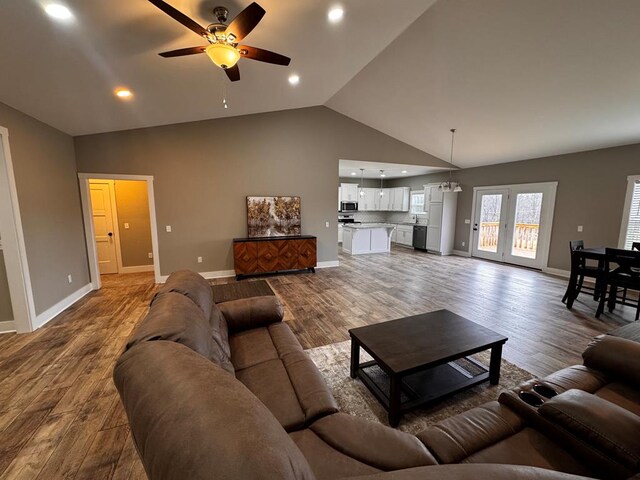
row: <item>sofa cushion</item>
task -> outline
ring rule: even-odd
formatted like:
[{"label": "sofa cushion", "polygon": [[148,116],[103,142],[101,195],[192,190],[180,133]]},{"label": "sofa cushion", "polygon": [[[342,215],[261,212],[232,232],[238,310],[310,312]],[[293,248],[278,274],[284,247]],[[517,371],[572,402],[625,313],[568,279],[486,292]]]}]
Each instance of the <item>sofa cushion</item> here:
[{"label": "sofa cushion", "polygon": [[582,354],[584,365],[602,372],[609,376],[613,379],[634,385],[640,385],[640,343],[624,338],[617,337],[609,335],[602,335],[593,339],[592,341]]},{"label": "sofa cushion", "polygon": [[591,471],[581,462],[568,453],[560,444],[554,442],[536,430],[526,427],[515,434],[506,438],[471,455],[461,462],[466,463],[473,463],[484,464],[488,463],[501,464],[524,465],[559,471],[579,475],[590,476]]},{"label": "sofa cushion", "polygon": [[114,380],[129,420],[133,438],[149,478],[171,480],[185,479],[198,480],[217,478],[260,480],[282,479],[287,480],[315,479],[314,474],[303,455],[265,406],[245,387],[232,376],[183,345],[166,341],[144,342],[123,354],[118,361],[114,370]]},{"label": "sofa cushion", "polygon": [[553,373],[543,379],[544,383],[548,384],[552,387],[559,393],[571,389],[578,389],[593,393],[606,384],[608,380],[602,373],[587,367],[580,365],[575,365],[560,370]]},{"label": "sofa cushion", "polygon": [[612,382],[597,390],[594,394],[597,396],[604,399],[640,416],[640,389],[634,388],[628,384],[616,382]]},{"label": "sofa cushion", "polygon": [[477,480],[481,479],[500,480],[589,480],[584,477],[533,467],[509,465],[477,464],[471,465],[443,465],[414,468],[363,476],[353,477],[349,480]]},{"label": "sofa cushion", "polygon": [[236,376],[269,410],[286,430],[290,431],[302,428],[305,423],[305,415],[300,404],[283,363],[280,359],[274,359],[237,371]]},{"label": "sofa cushion", "polygon": [[259,328],[230,335],[229,340],[231,351],[231,360],[236,370],[240,370],[248,368],[267,361],[274,360],[279,358],[278,352],[274,344],[268,328]]},{"label": "sofa cushion", "polygon": [[138,326],[125,345],[127,350],[142,342],[166,340],[182,344],[197,352],[213,362],[219,365],[230,373],[234,372],[233,366],[218,343],[212,338],[210,325],[200,308],[185,296],[174,292],[168,292],[156,297],[147,315]]},{"label": "sofa cushion", "polygon": [[188,298],[200,308],[207,318],[209,317],[213,303],[213,293],[210,284],[201,275],[189,270],[180,270],[170,274],[165,283],[159,289],[151,303],[152,305],[156,298],[164,293],[173,292],[181,294]]},{"label": "sofa cushion", "polygon": [[385,426],[379,423],[341,413],[336,413],[324,417],[314,422],[309,428],[329,446],[361,462],[378,469],[387,471],[427,465],[436,465],[437,461],[425,446],[415,436]]},{"label": "sofa cushion", "polygon": [[381,470],[366,464],[348,455],[337,450],[326,443],[310,429],[305,429],[297,432],[290,433],[290,437],[303,454],[315,475],[318,480],[325,480],[342,478],[381,472]]},{"label": "sofa cushion", "polygon": [[231,360],[231,353],[230,349],[228,328],[226,320],[217,305],[213,304],[210,312],[209,321],[214,339],[219,343],[228,359]]}]

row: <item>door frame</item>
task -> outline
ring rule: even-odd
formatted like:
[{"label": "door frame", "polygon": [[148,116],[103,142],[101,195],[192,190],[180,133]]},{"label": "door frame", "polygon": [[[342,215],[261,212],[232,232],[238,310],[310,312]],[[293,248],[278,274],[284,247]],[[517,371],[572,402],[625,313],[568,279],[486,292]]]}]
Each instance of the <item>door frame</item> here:
[{"label": "door frame", "polygon": [[159,250],[158,245],[158,237],[153,180],[154,176],[144,175],[112,174],[102,174],[78,173],[82,208],[85,227],[85,239],[87,248],[91,281],[94,290],[100,289],[101,285],[97,252],[95,241],[95,231],[93,221],[93,213],[90,200],[90,188],[89,180],[93,179],[100,180],[126,180],[145,181],[147,185],[147,189],[151,230],[154,275],[156,283],[161,283]]},{"label": "door frame", "polygon": [[495,195],[503,195],[503,200],[500,207],[500,212],[498,236],[498,242],[496,246],[496,250],[499,251],[501,247],[503,248],[506,241],[506,236],[501,233],[503,221],[509,212],[509,206],[510,200],[509,198],[510,188],[488,188],[482,187],[477,190],[474,187],[474,204],[472,208],[471,229],[470,256],[477,258],[481,258],[487,260],[502,262],[501,261],[491,257],[499,254],[488,251],[481,254],[474,253],[476,239],[473,234],[476,223],[475,220],[475,216],[478,212],[477,205],[479,198],[482,194]]},{"label": "door frame", "polygon": [[548,268],[548,260],[550,248],[550,241],[552,232],[558,182],[539,182],[512,184],[473,187],[473,194],[471,216],[471,222],[469,236],[469,248],[470,256],[473,256],[473,248],[474,232],[472,226],[476,213],[477,193],[484,190],[505,189],[524,188],[528,189],[543,188],[549,188],[548,192],[550,204],[546,212],[543,211],[540,221],[550,226],[544,233],[544,235],[539,235],[538,246],[541,261],[539,268],[544,271]]},{"label": "door frame", "polygon": [[33,332],[36,313],[22,224],[9,141],[9,132],[7,128],[0,126],[1,145],[4,161],[0,166],[0,182],[4,188],[0,188],[0,219],[2,247],[5,263],[14,319],[12,325],[6,325],[0,330],[4,332],[15,331],[19,333]]}]

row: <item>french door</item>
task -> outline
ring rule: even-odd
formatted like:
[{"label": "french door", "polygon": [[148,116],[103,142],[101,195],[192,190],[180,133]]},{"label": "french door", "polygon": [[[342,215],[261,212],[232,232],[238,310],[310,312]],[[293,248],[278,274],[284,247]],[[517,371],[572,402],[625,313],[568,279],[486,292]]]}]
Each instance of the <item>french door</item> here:
[{"label": "french door", "polygon": [[547,262],[557,183],[541,183],[477,188],[474,192],[474,216],[472,234],[472,256],[534,268],[544,268]]}]

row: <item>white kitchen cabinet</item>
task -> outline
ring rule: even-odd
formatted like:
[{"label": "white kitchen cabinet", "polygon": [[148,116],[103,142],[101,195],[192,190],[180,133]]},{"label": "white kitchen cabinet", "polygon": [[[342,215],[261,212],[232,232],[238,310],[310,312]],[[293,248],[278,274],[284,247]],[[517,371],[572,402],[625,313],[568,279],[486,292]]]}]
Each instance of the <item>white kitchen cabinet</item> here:
[{"label": "white kitchen cabinet", "polygon": [[428,222],[426,247],[428,251],[445,255],[450,255],[453,251],[457,202],[457,193],[451,192],[443,192],[439,190],[437,185],[425,185],[425,209],[428,213]]},{"label": "white kitchen cabinet", "polygon": [[358,211],[373,211],[377,210],[377,199],[376,195],[378,194],[379,190],[374,188],[363,188],[364,196],[360,198],[358,206]]},{"label": "white kitchen cabinet", "polygon": [[428,203],[439,203],[443,202],[443,198],[444,192],[439,188],[439,184],[430,184],[425,186],[425,205]]},{"label": "white kitchen cabinet", "polygon": [[343,243],[343,234],[344,232],[343,225],[344,224],[340,223],[338,225],[338,242],[339,244]]},{"label": "white kitchen cabinet", "polygon": [[413,242],[413,226],[407,225],[399,225],[397,228],[398,232],[397,233],[397,243],[406,246],[412,246]]},{"label": "white kitchen cabinet", "polygon": [[341,209],[341,203],[342,199],[341,192],[342,191],[341,187],[338,187],[338,211],[342,210]]},{"label": "white kitchen cabinet", "polygon": [[389,211],[390,209],[390,197],[388,189],[382,189],[383,194],[380,198],[379,202],[379,206],[378,210],[381,211]]},{"label": "white kitchen cabinet", "polygon": [[359,198],[358,191],[358,184],[342,183],[341,186],[341,201],[345,201],[358,202]]},{"label": "white kitchen cabinet", "polygon": [[397,226],[395,227],[391,235],[391,242],[393,243],[397,243],[397,236],[398,230]]},{"label": "white kitchen cabinet", "polygon": [[396,187],[388,190],[392,190],[391,202],[392,206],[391,206],[390,210],[395,211],[401,211],[405,212],[409,211],[410,199],[410,187]]}]

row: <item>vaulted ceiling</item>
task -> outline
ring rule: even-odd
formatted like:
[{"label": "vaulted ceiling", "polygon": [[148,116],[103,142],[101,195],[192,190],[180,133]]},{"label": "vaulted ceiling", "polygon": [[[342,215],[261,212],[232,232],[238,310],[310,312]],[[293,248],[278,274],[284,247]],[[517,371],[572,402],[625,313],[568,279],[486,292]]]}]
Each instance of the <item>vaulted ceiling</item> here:
[{"label": "vaulted ceiling", "polygon": [[[324,105],[435,156],[449,159],[451,128],[457,128],[454,163],[461,168],[640,142],[640,2],[636,0],[437,0],[351,0],[343,2],[345,19],[339,24],[327,23],[327,11],[337,3],[332,0],[258,0],[268,13],[245,42],[292,57],[289,68],[240,60],[241,81],[232,84],[204,55],[167,59],[157,56],[158,52],[202,44],[201,39],[144,0],[64,0],[75,16],[71,21],[56,22],[43,12],[47,0],[5,0],[0,3],[0,66],[0,101],[73,135],[77,135],[318,105]],[[225,4],[234,18],[251,0],[167,0],[204,26],[214,21],[212,9],[220,3]],[[122,101],[113,96],[114,88],[125,85],[135,93],[132,100]],[[290,86],[287,79],[292,72],[301,76],[298,86]],[[230,109],[223,109],[222,96],[227,97]]]}]

